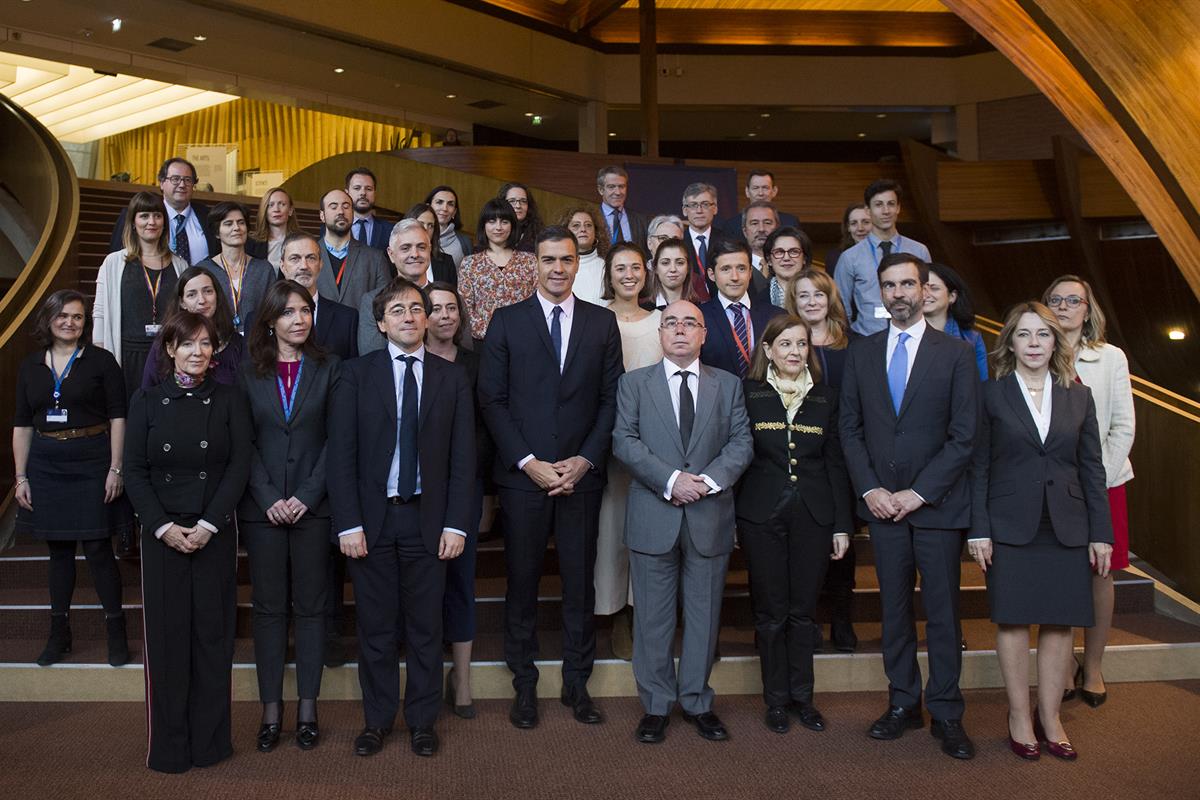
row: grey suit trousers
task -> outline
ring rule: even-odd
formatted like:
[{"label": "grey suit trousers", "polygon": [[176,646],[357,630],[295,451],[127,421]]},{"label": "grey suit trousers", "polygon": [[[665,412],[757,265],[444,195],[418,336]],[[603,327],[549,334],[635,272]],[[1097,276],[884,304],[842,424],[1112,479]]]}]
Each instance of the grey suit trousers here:
[{"label": "grey suit trousers", "polygon": [[[652,555],[630,549],[630,571],[634,600],[634,638],[633,671],[645,713],[666,716],[677,702],[686,713],[697,714],[711,711],[714,693],[708,684],[719,631],[721,607],[729,554],[706,558],[693,547],[685,516],[675,548],[664,554]],[[677,598],[681,599],[683,610],[683,637],[677,677],[673,656]]]}]

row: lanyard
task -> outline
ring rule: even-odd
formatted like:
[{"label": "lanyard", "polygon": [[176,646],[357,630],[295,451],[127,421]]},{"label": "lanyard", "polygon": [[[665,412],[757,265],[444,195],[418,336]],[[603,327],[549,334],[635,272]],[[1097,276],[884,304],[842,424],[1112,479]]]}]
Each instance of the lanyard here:
[{"label": "lanyard", "polygon": [[[742,342],[733,323],[728,317],[728,313],[726,313],[726,318],[729,323],[735,344],[748,365],[752,364],[752,359],[744,344]],[[748,338],[752,329],[752,323],[748,321],[743,316],[743,321],[746,322]],[[741,314],[741,311],[735,310],[735,313]]]},{"label": "lanyard", "polygon": [[235,281],[232,274],[229,269],[228,263],[222,254],[220,264],[229,281],[234,315],[234,325],[238,326],[240,322],[239,306],[244,284],[246,269],[248,265],[248,257],[242,261],[239,280]]},{"label": "lanyard", "polygon": [[143,274],[150,298],[152,315],[152,324],[157,324],[157,308],[156,303],[162,276],[162,272],[165,266],[155,271],[156,276],[152,285],[150,278],[150,272],[152,271],[143,264]]},{"label": "lanyard", "polygon": [[304,356],[301,355],[296,375],[295,383],[290,386],[290,392],[285,388],[282,378],[277,375],[277,382],[281,398],[285,420],[289,422],[292,415],[296,393],[298,392],[298,388],[304,364]]},{"label": "lanyard", "polygon": [[[869,235],[867,239],[872,255],[875,266],[878,268],[879,263],[879,259],[874,242],[871,239]],[[894,253],[901,252],[901,246],[902,238],[898,233],[894,241],[894,246],[891,252]]]},{"label": "lanyard", "polygon": [[76,358],[82,350],[82,348],[77,347],[68,361],[62,373],[58,373],[54,367],[54,357],[53,350],[50,351],[50,366],[54,380],[54,389],[52,395],[57,410],[60,406],[61,388],[62,384],[69,372]]},{"label": "lanyard", "polygon": [[343,257],[341,265],[335,279],[335,283],[339,288],[348,262],[348,254],[344,257]]}]

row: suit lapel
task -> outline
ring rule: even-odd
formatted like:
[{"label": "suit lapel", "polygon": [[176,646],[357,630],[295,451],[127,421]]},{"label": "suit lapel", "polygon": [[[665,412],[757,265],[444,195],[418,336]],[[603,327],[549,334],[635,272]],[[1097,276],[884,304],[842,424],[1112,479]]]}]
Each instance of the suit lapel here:
[{"label": "suit lapel", "polygon": [[[673,440],[680,454],[684,455],[681,437],[679,433],[679,424],[676,420],[673,403],[670,394],[670,388],[665,371],[660,365],[649,375],[650,391],[652,401],[661,417],[666,429],[675,432]],[[693,434],[699,429],[694,427]]]},{"label": "suit lapel", "polygon": [[432,405],[436,400],[442,383],[443,375],[440,364],[431,363],[437,356],[431,356],[427,350],[424,365],[423,380],[420,393],[418,424],[418,430],[423,428]]},{"label": "suit lapel", "polygon": [[545,317],[542,312],[542,307],[536,294],[525,301],[527,313],[532,324],[537,334],[545,346],[547,354],[553,358],[556,366],[558,362],[558,355],[555,351],[549,335],[549,331]]},{"label": "suit lapel", "polygon": [[700,432],[706,429],[714,411],[717,381],[711,369],[701,364],[697,387],[696,408],[696,415],[687,452],[692,451],[700,437]]},{"label": "suit lapel", "polygon": [[322,240],[319,244],[319,250],[322,261],[322,271],[318,276],[317,287],[319,294],[335,302],[338,298],[338,288],[336,284],[332,260]]},{"label": "suit lapel", "polygon": [[1070,407],[1071,399],[1069,389],[1060,386],[1057,381],[1051,378],[1051,418],[1046,441],[1044,446],[1048,446],[1056,435],[1062,431],[1064,421],[1070,416]]},{"label": "suit lapel", "polygon": [[381,402],[380,408],[388,412],[388,428],[392,442],[396,440],[398,412],[394,372],[389,351],[386,347],[372,354],[369,372],[377,393]]},{"label": "suit lapel", "polygon": [[[1021,379],[1014,373],[1004,379],[1003,394],[1007,402],[1015,415],[1021,422],[1027,433],[1038,448],[1042,448],[1044,446],[1029,408],[1017,382]],[[1055,397],[1052,401],[1052,406],[1056,406],[1059,398]]]},{"label": "suit lapel", "polygon": [[562,370],[564,374],[570,368],[575,355],[579,349],[589,316],[585,311],[583,302],[576,297],[574,305],[574,318],[572,322],[571,331],[567,344],[567,351]]},{"label": "suit lapel", "polygon": [[[915,393],[936,355],[934,350],[941,343],[936,336],[932,335],[932,329],[927,326],[914,358],[913,366],[906,384],[904,395],[897,418],[903,416]],[[888,386],[885,381],[884,386]]]},{"label": "suit lapel", "polygon": [[316,380],[321,369],[322,365],[314,359],[305,359],[298,383],[294,390],[293,407],[290,424],[297,419],[299,414],[303,408],[305,399],[312,385]]},{"label": "suit lapel", "polygon": [[714,303],[717,322],[715,326],[719,335],[723,342],[725,347],[730,353],[735,363],[737,362],[738,345],[735,341],[732,327],[726,310],[720,302],[719,298],[714,297],[710,302]]}]

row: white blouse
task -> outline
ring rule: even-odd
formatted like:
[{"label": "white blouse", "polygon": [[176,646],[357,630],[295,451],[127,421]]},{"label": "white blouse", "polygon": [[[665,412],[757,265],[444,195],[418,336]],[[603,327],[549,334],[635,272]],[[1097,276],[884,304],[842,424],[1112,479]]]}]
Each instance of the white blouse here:
[{"label": "white blouse", "polygon": [[1050,425],[1052,410],[1051,388],[1052,384],[1052,375],[1048,370],[1043,380],[1042,397],[1042,406],[1039,410],[1024,380],[1014,373],[1014,378],[1017,382],[1034,422],[1043,445],[1047,437]]}]

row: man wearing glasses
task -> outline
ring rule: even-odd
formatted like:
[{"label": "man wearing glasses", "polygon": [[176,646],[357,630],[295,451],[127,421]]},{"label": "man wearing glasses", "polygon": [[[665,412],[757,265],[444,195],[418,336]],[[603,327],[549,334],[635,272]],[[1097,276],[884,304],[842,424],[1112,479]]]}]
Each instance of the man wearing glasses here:
[{"label": "man wearing glasses", "polygon": [[[634,598],[634,675],[645,714],[634,733],[639,742],[650,744],[663,742],[673,706],[680,705],[685,721],[695,726],[700,736],[713,742],[728,739],[728,731],[713,710],[714,693],[709,681],[720,624],[720,612],[729,555],[733,549],[735,525],[733,487],[752,459],[753,444],[740,381],[730,373],[701,364],[699,355],[707,333],[703,316],[698,306],[681,299],[663,309],[659,338],[665,358],[659,363],[625,374],[619,382],[612,452],[633,475],[626,513],[626,543],[630,550],[630,575]],[[683,608],[682,648],[677,672],[673,658],[677,597]]]},{"label": "man wearing glasses", "polygon": [[[182,158],[174,157],[166,160],[159,170],[158,179],[164,202],[168,236],[171,250],[192,265],[199,263],[220,249],[215,239],[208,237],[204,229],[203,220],[207,219],[209,208],[201,203],[193,203],[191,199],[197,180],[195,168],[190,162]],[[126,210],[122,209],[110,239],[110,253],[123,249],[122,238],[126,223]]]},{"label": "man wearing glasses", "polygon": [[692,183],[684,191],[682,201],[682,213],[688,224],[687,236],[683,237],[688,250],[693,286],[699,299],[706,302],[715,292],[715,287],[707,278],[705,272],[708,266],[708,252],[720,241],[727,238],[712,224],[718,212],[716,188],[706,183]]}]

